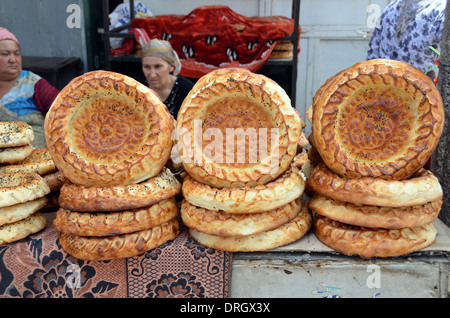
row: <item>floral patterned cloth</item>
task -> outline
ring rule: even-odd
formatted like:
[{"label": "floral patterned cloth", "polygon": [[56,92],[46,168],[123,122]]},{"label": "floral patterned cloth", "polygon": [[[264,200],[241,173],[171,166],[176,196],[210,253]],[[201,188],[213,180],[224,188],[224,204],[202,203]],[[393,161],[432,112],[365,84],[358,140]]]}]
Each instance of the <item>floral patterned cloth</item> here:
[{"label": "floral patterned cloth", "polygon": [[0,297],[5,298],[168,298],[221,298],[230,296],[232,254],[202,246],[195,242],[185,228],[176,239],[141,255],[125,259],[98,262],[79,260],[66,253],[59,244],[57,238],[57,230],[51,225],[56,212],[46,214],[48,221],[47,228],[20,241],[0,246]]}]

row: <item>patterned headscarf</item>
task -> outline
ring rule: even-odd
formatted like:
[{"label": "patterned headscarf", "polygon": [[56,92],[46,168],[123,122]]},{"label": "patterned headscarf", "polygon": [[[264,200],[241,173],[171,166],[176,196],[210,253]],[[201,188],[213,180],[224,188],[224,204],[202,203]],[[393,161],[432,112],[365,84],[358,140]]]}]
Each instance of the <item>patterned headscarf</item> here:
[{"label": "patterned headscarf", "polygon": [[[435,16],[440,12],[436,10],[443,4],[445,9],[445,1],[427,0],[400,0],[398,7],[399,15],[396,26],[396,40],[399,44],[405,32],[406,32],[409,25],[412,21],[424,18]],[[430,21],[432,23],[436,21]]]},{"label": "patterned headscarf", "polygon": [[145,45],[142,50],[142,58],[150,56],[157,57],[161,58],[166,61],[171,65],[175,67],[174,75],[178,75],[181,69],[181,64],[177,54],[173,49],[168,41],[162,40],[155,39],[148,41]]},{"label": "patterned headscarf", "polygon": [[14,34],[13,34],[6,29],[7,28],[1,27],[0,28],[0,41],[3,40],[12,40],[14,41],[20,46],[18,41]]}]

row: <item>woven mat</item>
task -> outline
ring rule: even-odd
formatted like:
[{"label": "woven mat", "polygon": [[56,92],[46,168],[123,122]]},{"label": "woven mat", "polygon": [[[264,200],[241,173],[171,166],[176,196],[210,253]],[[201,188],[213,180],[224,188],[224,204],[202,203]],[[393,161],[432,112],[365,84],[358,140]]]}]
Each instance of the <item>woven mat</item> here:
[{"label": "woven mat", "polygon": [[109,261],[85,261],[74,258],[65,252],[58,243],[56,229],[51,225],[56,213],[46,213],[48,221],[47,228],[20,241],[0,246],[0,297],[41,298],[147,298],[230,298],[232,253],[225,252],[205,247],[195,242],[185,228],[176,239],[141,255],[129,258]]}]

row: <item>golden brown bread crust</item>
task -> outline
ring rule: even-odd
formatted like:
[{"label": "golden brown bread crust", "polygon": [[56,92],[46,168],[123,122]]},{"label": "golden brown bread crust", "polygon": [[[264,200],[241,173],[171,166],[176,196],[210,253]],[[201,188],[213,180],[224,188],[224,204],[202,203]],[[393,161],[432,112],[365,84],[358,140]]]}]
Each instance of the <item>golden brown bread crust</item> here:
[{"label": "golden brown bread crust", "polygon": [[359,204],[390,207],[396,207],[420,205],[437,200],[443,196],[443,192],[438,180],[430,170],[422,169],[412,178],[404,180],[386,180],[378,178],[366,177],[355,179],[349,179],[341,177],[334,173],[324,164],[320,163],[312,171],[306,183],[308,191],[317,193],[332,199]]},{"label": "golden brown bread crust", "polygon": [[12,164],[19,161],[24,159],[29,155],[30,155],[33,150],[33,147],[31,143],[27,145],[14,147],[0,148],[0,164]]},{"label": "golden brown bread crust", "polygon": [[266,212],[242,214],[232,214],[219,211],[215,211],[197,207],[184,200],[182,202],[180,211],[183,222],[186,226],[200,232],[212,235],[223,236],[243,236],[252,235],[274,229],[290,221],[299,214],[301,208],[303,203],[300,199],[297,199],[279,208]]},{"label": "golden brown bread crust", "polygon": [[346,255],[357,255],[364,259],[368,259],[374,257],[391,257],[405,255],[422,249],[434,243],[437,233],[437,231],[433,224],[429,224],[413,228],[406,228],[394,230],[369,228],[347,225],[320,215],[316,214],[314,218],[314,232],[317,238],[326,245],[333,249]]},{"label": "golden brown bread crust", "polygon": [[[211,72],[199,79],[182,104],[177,118],[178,148],[184,169],[196,180],[216,188],[254,186],[272,181],[288,168],[295,154],[302,127],[302,120],[292,106],[286,93],[277,83],[262,75],[254,74],[247,70],[236,68],[226,68]],[[240,130],[245,135],[255,139],[236,144],[234,137]],[[256,145],[260,151],[248,149]]]},{"label": "golden brown bread crust", "polygon": [[13,147],[28,145],[32,144],[34,140],[34,132],[31,126],[24,122],[16,121],[0,121],[0,148]]},{"label": "golden brown bread crust", "polygon": [[17,241],[26,237],[30,235],[38,232],[45,228],[47,224],[47,221],[43,214],[39,212],[35,212],[35,213],[21,220],[11,223],[5,224],[0,227],[0,245]]},{"label": "golden brown bread crust", "polygon": [[438,217],[443,202],[442,198],[422,205],[402,207],[386,207],[362,205],[336,200],[319,195],[315,195],[308,203],[308,207],[313,211],[329,218],[346,224],[367,227],[375,227],[389,229],[399,229],[409,227],[416,227],[431,223]]},{"label": "golden brown bread crust", "polygon": [[76,78],[69,83],[59,94],[52,105],[45,119],[45,135],[48,149],[58,169],[73,183],[85,186],[108,186],[138,183],[158,174],[169,158],[172,145],[171,134],[174,128],[174,121],[167,108],[149,88],[124,75],[105,71],[93,71]]},{"label": "golden brown bread crust", "polygon": [[71,182],[59,171],[55,171],[55,172],[47,174],[48,175],[43,176],[44,180],[45,180],[49,187],[51,192],[56,192],[60,191],[61,187],[67,182]]},{"label": "golden brown bread crust", "polygon": [[145,230],[127,234],[105,237],[93,237],[79,236],[58,232],[59,243],[66,252],[72,256],[79,259],[86,260],[100,261],[117,259],[130,257],[142,254],[149,250],[160,246],[169,241],[174,239],[178,236],[180,229],[179,220],[176,218],[159,226]]},{"label": "golden brown bread crust", "polygon": [[29,156],[22,160],[5,166],[0,166],[0,173],[13,172],[20,172],[20,171],[37,173],[42,176],[56,171],[56,167],[50,154],[47,148],[36,148],[38,149],[33,149]]},{"label": "golden brown bread crust", "polygon": [[54,227],[61,232],[81,236],[105,236],[118,235],[140,231],[158,226],[171,220],[179,215],[179,210],[175,198],[169,198],[144,208],[117,212],[77,212],[61,209],[57,211],[56,217],[53,222]]},{"label": "golden brown bread crust", "polygon": [[230,188],[217,189],[196,181],[189,176],[185,176],[182,186],[182,190],[184,198],[193,205],[207,209],[218,211],[220,210],[229,213],[252,213],[269,211],[282,206],[296,199],[302,195],[305,187],[305,182],[297,167],[292,167],[275,180],[265,184],[254,187]]},{"label": "golden brown bread crust", "polygon": [[293,51],[291,50],[276,50],[274,49],[271,53],[269,59],[288,59],[293,57]]},{"label": "golden brown bread crust", "polygon": [[444,117],[444,107],[438,90],[430,78],[414,67],[404,62],[381,59],[376,59],[358,63],[330,78],[318,91],[313,101],[313,122],[312,129],[314,136],[315,146],[328,167],[337,174],[350,178],[365,176],[399,180],[407,178],[424,166],[437,144],[443,129]]},{"label": "golden brown bread crust", "polygon": [[292,58],[293,56],[293,42],[288,40],[281,40],[277,41],[275,46],[270,55],[269,59],[279,59]]},{"label": "golden brown bread crust", "polygon": [[46,205],[47,201],[46,196],[29,201],[17,204],[10,206],[0,208],[0,225],[12,223],[19,221],[37,212]]},{"label": "golden brown bread crust", "polygon": [[289,50],[292,51],[293,49],[293,42],[288,40],[278,40],[275,45],[274,50],[289,51]]},{"label": "golden brown bread crust", "polygon": [[68,182],[63,185],[60,190],[59,203],[60,207],[67,210],[84,212],[101,211],[118,211],[145,207],[165,199],[172,197],[181,192],[181,184],[168,168],[164,168],[160,174],[141,183],[121,186],[97,187],[84,187]]},{"label": "golden brown bread crust", "polygon": [[39,198],[44,196],[50,192],[48,185],[40,175],[36,173],[21,172],[0,173],[0,207],[10,206]]},{"label": "golden brown bread crust", "polygon": [[233,252],[246,252],[259,251],[271,249],[291,243],[298,240],[304,236],[311,227],[312,223],[312,216],[307,207],[306,203],[302,202],[302,207],[298,215],[290,221],[272,230],[258,233],[254,235],[242,236],[232,236],[226,237],[206,234],[189,228],[190,235],[199,243],[208,247]]}]

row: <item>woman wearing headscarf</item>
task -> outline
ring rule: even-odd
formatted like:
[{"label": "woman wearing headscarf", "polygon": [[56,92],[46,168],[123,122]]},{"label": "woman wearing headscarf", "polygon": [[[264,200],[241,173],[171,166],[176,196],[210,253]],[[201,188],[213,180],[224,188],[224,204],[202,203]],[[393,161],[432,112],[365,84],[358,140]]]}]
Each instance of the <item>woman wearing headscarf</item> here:
[{"label": "woman wearing headscarf", "polygon": [[59,92],[56,88],[52,86],[49,82],[38,75],[26,70],[22,70],[22,60],[19,42],[15,36],[11,32],[4,28],[0,27],[0,121],[22,121],[32,125],[34,132],[34,136],[33,147],[40,148],[46,147],[44,132],[44,118],[48,110]]},{"label": "woman wearing headscarf", "polygon": [[[376,27],[373,32],[369,45],[369,49],[367,53],[367,59],[383,58],[402,61],[411,64],[425,73],[431,67],[435,65],[435,61],[438,57],[435,52],[429,48],[431,46],[439,52],[442,35],[446,4],[447,0],[396,0],[387,5],[381,15]],[[428,74],[432,79],[434,74]]]},{"label": "woman wearing headscarf", "polygon": [[176,118],[181,105],[186,96],[195,84],[187,78],[179,75],[181,68],[181,64],[177,54],[172,48],[169,42],[164,40],[153,39],[146,43],[142,50],[142,69],[148,85],[159,97],[168,108],[171,114]]}]

